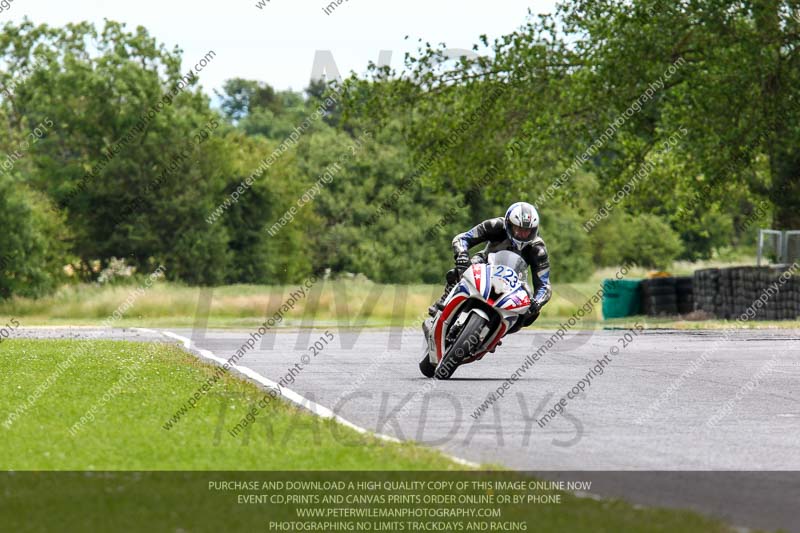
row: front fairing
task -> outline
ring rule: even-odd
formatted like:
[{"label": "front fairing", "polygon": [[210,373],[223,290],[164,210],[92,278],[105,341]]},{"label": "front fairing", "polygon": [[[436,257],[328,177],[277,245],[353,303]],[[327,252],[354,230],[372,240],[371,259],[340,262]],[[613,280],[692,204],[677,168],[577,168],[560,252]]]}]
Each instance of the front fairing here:
[{"label": "front fairing", "polygon": [[429,339],[429,356],[434,364],[440,360],[445,351],[445,343],[446,333],[455,321],[464,319],[461,311],[471,298],[487,303],[500,316],[501,321],[492,331],[488,332],[481,348],[474,356],[479,358],[488,350],[492,349],[508,330],[512,328],[528,310],[531,304],[530,296],[519,273],[506,264],[474,264],[464,272],[460,281],[451,291],[444,303],[444,309],[435,318]]},{"label": "front fairing", "polygon": [[470,297],[480,298],[495,309],[511,327],[519,316],[527,312],[531,304],[530,297],[519,274],[507,266],[490,264],[477,264],[466,270],[461,281],[452,294],[462,293]]}]

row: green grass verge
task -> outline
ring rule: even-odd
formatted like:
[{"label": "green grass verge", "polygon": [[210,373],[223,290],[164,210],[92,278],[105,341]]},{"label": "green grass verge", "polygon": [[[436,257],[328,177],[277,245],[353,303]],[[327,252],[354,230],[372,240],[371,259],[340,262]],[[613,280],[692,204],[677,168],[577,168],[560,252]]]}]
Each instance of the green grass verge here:
[{"label": "green grass verge", "polygon": [[[406,444],[396,445],[363,436],[319,419],[282,402],[270,402],[250,431],[233,438],[227,433],[264,394],[257,386],[227,374],[170,431],[161,427],[213,373],[214,367],[202,363],[176,346],[110,341],[77,342],[73,341],[13,340],[0,343],[0,374],[8,377],[0,391],[0,405],[4,406],[0,421],[0,470],[243,470],[306,469],[405,470],[454,468],[453,464],[435,451]],[[54,376],[60,362],[64,369],[39,399],[8,428],[5,424],[9,413],[15,411],[43,383]],[[93,421],[83,426],[74,437],[69,430],[96,405]],[[71,353],[87,352],[68,365]],[[107,394],[117,382],[122,384],[117,394]],[[132,379],[124,379],[133,368]]]},{"label": "green grass verge", "polygon": [[[10,340],[0,343],[0,371],[6,378],[0,393],[0,405],[4,406],[0,426],[0,464],[3,470],[226,470],[230,471],[299,470],[376,471],[377,480],[392,475],[384,471],[436,471],[437,476],[457,475],[462,468],[435,451],[412,444],[386,443],[319,419],[281,402],[272,402],[260,417],[251,434],[234,438],[224,432],[264,394],[262,390],[233,376],[226,376],[169,432],[161,426],[215,370],[174,346],[111,341]],[[0,476],[0,522],[14,531],[110,531],[238,531],[265,530],[267,520],[292,518],[289,507],[238,506],[234,494],[208,492],[208,479],[235,479],[237,474],[189,473],[178,475],[104,474],[92,477],[81,474],[22,474]],[[667,531],[701,532],[730,531],[726,525],[690,512],[658,509],[638,509],[620,501],[596,501],[563,494],[559,505],[509,506],[503,519],[528,521],[538,531]],[[6,428],[7,414],[21,405],[43,383],[50,385],[33,404]],[[72,435],[69,428],[95,406],[94,420]],[[251,472],[240,479],[253,479]]]}]

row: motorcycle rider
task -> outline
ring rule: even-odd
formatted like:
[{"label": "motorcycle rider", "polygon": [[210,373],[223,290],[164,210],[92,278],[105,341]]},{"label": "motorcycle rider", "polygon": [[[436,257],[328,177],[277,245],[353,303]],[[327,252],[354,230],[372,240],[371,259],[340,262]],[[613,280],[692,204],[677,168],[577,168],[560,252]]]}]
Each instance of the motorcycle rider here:
[{"label": "motorcycle rider", "polygon": [[[452,242],[455,260],[455,268],[448,272],[447,283],[443,296],[429,308],[428,313],[433,316],[444,307],[444,303],[453,287],[457,284],[465,270],[473,263],[485,263],[489,253],[505,250],[515,251],[524,259],[532,271],[533,292],[526,284],[526,288],[531,296],[531,307],[507,334],[513,333],[532,324],[538,317],[542,307],[549,301],[552,293],[550,282],[550,268],[548,256],[544,241],[538,234],[539,224],[539,215],[534,206],[524,202],[516,202],[509,207],[504,216],[485,220],[466,232],[455,236]],[[470,260],[468,252],[470,248],[486,241],[487,245]]]}]

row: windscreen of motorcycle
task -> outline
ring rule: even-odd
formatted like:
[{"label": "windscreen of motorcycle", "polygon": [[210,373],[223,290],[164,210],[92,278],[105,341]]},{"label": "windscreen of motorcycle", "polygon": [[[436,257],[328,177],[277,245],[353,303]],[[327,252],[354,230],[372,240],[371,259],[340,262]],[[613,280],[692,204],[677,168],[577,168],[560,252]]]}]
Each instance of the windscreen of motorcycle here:
[{"label": "windscreen of motorcycle", "polygon": [[487,260],[488,263],[494,265],[502,265],[514,271],[522,282],[527,282],[528,264],[520,255],[512,251],[506,250],[495,252],[489,254]]}]

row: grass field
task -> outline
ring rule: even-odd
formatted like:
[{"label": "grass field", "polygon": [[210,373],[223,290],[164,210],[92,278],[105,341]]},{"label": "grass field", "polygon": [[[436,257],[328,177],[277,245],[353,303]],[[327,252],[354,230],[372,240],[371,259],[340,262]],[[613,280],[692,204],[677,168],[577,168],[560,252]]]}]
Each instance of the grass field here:
[{"label": "grass field", "polygon": [[[252,433],[233,438],[225,431],[264,395],[255,385],[226,374],[192,410],[168,431],[163,424],[214,370],[174,346],[113,341],[67,341],[11,340],[0,343],[0,369],[6,381],[0,391],[0,460],[3,470],[134,470],[255,471],[278,470],[340,470],[385,472],[390,471],[458,471],[464,469],[437,452],[411,444],[387,443],[317,419],[280,401],[271,403],[260,415]],[[209,494],[207,479],[231,479],[237,476],[216,473],[170,475],[122,474],[118,472],[91,476],[80,474],[0,475],[0,493],[6,494],[0,513],[0,522],[11,531],[100,530],[185,531],[264,530],[267,518],[265,507],[237,505],[231,494]],[[537,531],[731,531],[727,526],[689,512],[635,508],[623,502],[580,499],[565,493],[560,505],[516,506],[509,509],[508,519],[530,520]],[[268,518],[289,517],[289,509],[281,505]],[[94,418],[74,432],[69,430],[89,412]],[[8,415],[23,405],[28,407],[8,425]],[[26,403],[33,393],[35,402]]]},{"label": "grass field", "polygon": [[[10,413],[23,404],[40,383],[55,375],[59,362],[68,365],[32,407],[6,427],[8,412],[0,418],[1,441],[0,470],[179,470],[370,469],[438,469],[454,467],[435,452],[407,445],[390,445],[349,431],[331,432],[331,425],[281,402],[270,402],[250,431],[233,438],[227,433],[264,394],[254,385],[226,374],[171,430],[163,426],[211,374],[212,368],[174,346],[106,341],[65,341],[11,340],[0,344],[0,368],[8,380],[0,391],[0,404]],[[93,421],[82,426],[74,436],[69,429],[95,407]],[[124,386],[106,402],[104,397],[117,382]],[[69,354],[84,352],[69,365]],[[131,379],[124,379],[131,368],[135,370]]]},{"label": "grass field", "polygon": [[[204,317],[208,317],[207,327],[250,329],[276,313],[298,292],[298,285],[282,286],[236,285],[204,289],[159,281],[151,288],[138,295],[136,285],[101,286],[84,284],[64,287],[53,295],[38,299],[17,298],[0,302],[0,319],[17,318],[23,326],[44,325],[97,325],[107,319],[127,301],[133,302],[113,325],[119,326],[166,327],[191,327]],[[285,313],[281,326],[333,326],[346,327],[355,325],[371,327],[418,325],[426,315],[427,306],[441,295],[442,285],[382,285],[366,281],[340,280],[319,281]],[[578,283],[554,283],[552,300],[546,305],[540,318],[533,326],[540,328],[553,328],[577,311],[600,288],[603,279],[613,277],[617,269],[607,268],[596,272],[589,281]],[[601,309],[598,304],[581,322],[580,328],[626,327],[636,321],[650,327],[689,329],[730,327],[733,323],[722,320],[692,320],[644,317],[607,321],[602,320]],[[754,321],[738,326],[751,328],[800,327],[800,321],[763,322]],[[721,264],[676,263],[671,272],[677,275],[686,275],[697,269]],[[631,280],[644,277],[649,273],[642,269],[634,269],[626,276]]]}]

